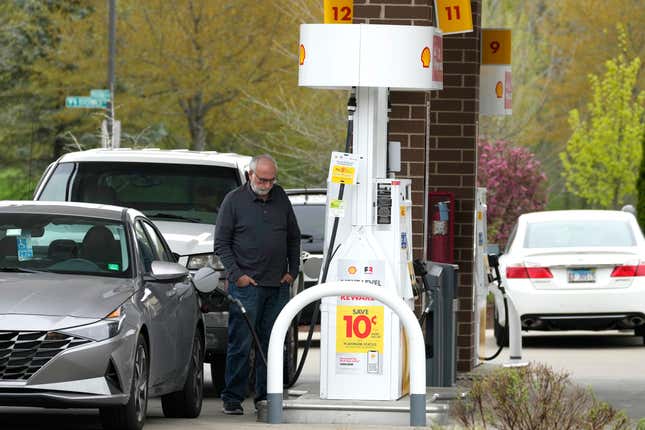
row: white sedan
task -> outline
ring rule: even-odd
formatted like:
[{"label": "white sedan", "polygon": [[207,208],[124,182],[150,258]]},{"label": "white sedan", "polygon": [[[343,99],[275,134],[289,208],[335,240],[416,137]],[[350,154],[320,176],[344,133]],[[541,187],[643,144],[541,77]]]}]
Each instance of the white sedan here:
[{"label": "white sedan", "polygon": [[[503,285],[520,315],[522,330],[634,330],[635,335],[645,337],[645,240],[634,215],[623,211],[572,210],[538,212],[521,215],[518,219],[504,253],[498,260]],[[503,305],[498,305],[495,314],[495,335],[498,345],[508,345],[508,333]]]}]

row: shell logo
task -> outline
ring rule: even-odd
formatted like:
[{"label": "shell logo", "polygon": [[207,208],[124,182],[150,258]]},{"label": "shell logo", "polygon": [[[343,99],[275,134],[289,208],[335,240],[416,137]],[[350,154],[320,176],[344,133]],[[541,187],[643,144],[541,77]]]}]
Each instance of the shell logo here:
[{"label": "shell logo", "polygon": [[429,68],[431,60],[431,53],[430,48],[426,46],[422,51],[421,56],[421,61],[424,69],[425,68]]},{"label": "shell logo", "polygon": [[350,275],[355,275],[357,272],[357,270],[356,266],[351,265],[353,266],[349,266],[347,270]]},{"label": "shell logo", "polygon": [[500,81],[498,81],[495,87],[495,91],[497,99],[498,98],[502,98],[503,96],[503,83]]},{"label": "shell logo", "polygon": [[305,48],[303,44],[300,44],[299,49],[299,65],[303,65],[305,61],[306,56],[306,52]]}]

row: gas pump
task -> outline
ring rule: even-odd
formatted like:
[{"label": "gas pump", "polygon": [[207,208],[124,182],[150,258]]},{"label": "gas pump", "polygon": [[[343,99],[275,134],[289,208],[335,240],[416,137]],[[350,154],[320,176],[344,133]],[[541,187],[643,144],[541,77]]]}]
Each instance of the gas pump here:
[{"label": "gas pump", "polygon": [[[389,90],[425,91],[442,88],[442,34],[437,28],[420,26],[305,24],[301,26],[299,85],[317,88],[356,88],[356,111],[353,116],[353,144],[351,153],[333,153],[328,180],[326,246],[325,264],[320,278],[328,281],[359,281],[377,288],[393,289],[412,309],[414,303],[412,257],[411,180],[387,177],[387,119]],[[358,295],[323,298],[321,305],[321,399],[394,400],[409,392],[405,334],[397,315],[378,301]]]}]

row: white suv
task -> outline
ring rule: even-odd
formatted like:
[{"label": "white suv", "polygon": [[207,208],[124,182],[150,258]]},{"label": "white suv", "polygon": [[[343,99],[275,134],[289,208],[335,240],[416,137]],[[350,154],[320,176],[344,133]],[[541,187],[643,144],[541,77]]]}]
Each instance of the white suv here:
[{"label": "white suv", "polygon": [[[149,149],[137,150],[125,149],[97,149],[66,154],[49,166],[44,173],[34,193],[34,200],[68,201],[102,203],[134,208],[143,212],[156,224],[180,263],[185,265],[193,272],[202,267],[210,265],[221,270],[220,286],[224,287],[225,278],[222,264],[213,252],[215,224],[218,209],[225,195],[246,181],[245,171],[252,157],[228,153]],[[228,304],[215,297],[205,304],[209,312],[205,314],[206,330],[206,361],[210,362],[214,386],[217,394],[223,386],[226,348],[227,342]],[[295,357],[289,350],[295,349],[295,345],[288,345],[286,357]],[[290,374],[294,363],[288,363],[285,370]]]}]

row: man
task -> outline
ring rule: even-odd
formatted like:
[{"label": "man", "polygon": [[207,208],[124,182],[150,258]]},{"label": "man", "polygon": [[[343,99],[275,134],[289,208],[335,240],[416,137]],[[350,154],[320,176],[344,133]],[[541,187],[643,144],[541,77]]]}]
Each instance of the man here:
[{"label": "man", "polygon": [[[228,193],[221,206],[216,225],[215,240],[215,251],[227,270],[229,293],[242,302],[261,342],[263,351],[266,356],[273,323],[289,298],[289,287],[299,271],[300,245],[300,232],[290,201],[282,188],[275,184],[277,176],[277,164],[270,155],[260,155],[253,158],[249,167],[249,182]],[[246,396],[249,372],[248,360],[253,338],[237,305],[229,305],[228,342],[225,376],[225,388],[222,393],[224,414],[243,415],[242,403]],[[265,364],[256,353],[255,366],[256,373],[255,392],[255,403],[266,399],[267,381]]]}]

